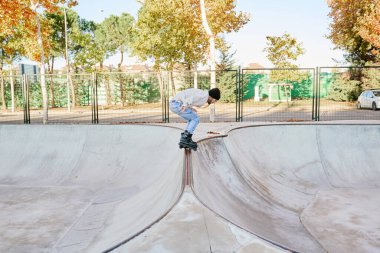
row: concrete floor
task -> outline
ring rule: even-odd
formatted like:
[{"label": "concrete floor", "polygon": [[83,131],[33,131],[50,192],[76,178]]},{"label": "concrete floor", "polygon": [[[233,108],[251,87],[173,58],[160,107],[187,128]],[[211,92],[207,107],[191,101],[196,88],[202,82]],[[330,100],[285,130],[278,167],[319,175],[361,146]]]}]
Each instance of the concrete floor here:
[{"label": "concrete floor", "polygon": [[[283,252],[287,249],[298,252],[380,252],[380,246],[380,167],[378,163],[380,125],[372,124],[337,125],[327,124],[271,124],[233,123],[201,124],[194,136],[199,141],[199,150],[191,154],[188,173],[186,169],[185,154],[176,146],[183,124],[170,124],[169,126],[125,125],[80,126],[76,125],[30,126],[0,125],[0,252],[150,252],[271,252]],[[187,172],[190,178],[190,185],[185,185]]]}]

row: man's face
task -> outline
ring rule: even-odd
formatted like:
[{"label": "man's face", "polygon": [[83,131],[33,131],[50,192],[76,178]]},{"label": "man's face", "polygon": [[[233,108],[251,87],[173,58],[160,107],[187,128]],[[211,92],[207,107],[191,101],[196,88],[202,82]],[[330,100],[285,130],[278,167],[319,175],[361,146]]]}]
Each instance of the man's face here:
[{"label": "man's face", "polygon": [[210,96],[209,95],[207,102],[209,105],[218,101],[218,100],[215,99]]}]

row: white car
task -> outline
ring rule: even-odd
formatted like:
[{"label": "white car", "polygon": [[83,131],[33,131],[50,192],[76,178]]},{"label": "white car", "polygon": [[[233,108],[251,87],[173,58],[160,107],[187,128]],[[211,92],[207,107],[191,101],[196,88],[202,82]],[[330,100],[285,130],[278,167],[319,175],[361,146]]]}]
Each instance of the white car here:
[{"label": "white car", "polygon": [[380,108],[380,89],[378,90],[367,90],[362,92],[358,99],[357,106],[358,109],[365,108],[371,108],[372,110],[376,110]]}]

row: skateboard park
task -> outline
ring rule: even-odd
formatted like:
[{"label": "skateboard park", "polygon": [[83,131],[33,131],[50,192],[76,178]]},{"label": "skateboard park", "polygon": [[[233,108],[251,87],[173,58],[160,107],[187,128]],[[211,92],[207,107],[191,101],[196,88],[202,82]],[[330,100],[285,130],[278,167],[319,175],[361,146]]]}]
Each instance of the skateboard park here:
[{"label": "skateboard park", "polygon": [[380,0],[266,1],[210,0],[90,0],[0,0],[0,253],[380,253]]},{"label": "skateboard park", "polygon": [[[378,164],[380,129],[377,124],[240,124],[207,124],[199,129],[198,150],[190,152],[178,149],[179,126],[135,125],[28,125],[0,125],[0,188],[1,252],[375,252],[379,251],[380,170]],[[206,132],[214,128],[221,133],[211,136]]]}]

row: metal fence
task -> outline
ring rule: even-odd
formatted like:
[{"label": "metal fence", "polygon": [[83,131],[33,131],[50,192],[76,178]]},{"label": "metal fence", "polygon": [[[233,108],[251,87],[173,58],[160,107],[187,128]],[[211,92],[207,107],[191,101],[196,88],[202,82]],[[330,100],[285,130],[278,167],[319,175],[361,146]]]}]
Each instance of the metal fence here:
[{"label": "metal fence", "polygon": [[25,92],[23,82],[24,84],[23,76],[11,75],[13,76],[0,76],[0,123],[17,124],[26,123],[25,118],[24,112],[26,108],[25,107],[26,103],[25,102]]},{"label": "metal fence", "polygon": [[369,66],[367,67],[323,67],[317,68],[318,78],[318,86],[316,103],[317,103],[318,116],[317,120],[327,121],[328,120],[380,120],[380,111],[371,110],[371,106],[361,109],[357,108],[358,102],[358,98],[362,91],[373,89],[380,89],[380,66]]},{"label": "metal fence", "polygon": [[313,103],[315,96],[315,69],[308,68],[288,69],[242,69],[241,102],[241,112],[242,120],[247,121],[309,121],[315,119],[315,107]]},{"label": "metal fence", "polygon": [[[322,67],[318,68],[278,69],[248,69],[219,71],[215,72],[217,86],[221,89],[222,96],[219,102],[215,104],[215,122],[252,121],[288,121],[367,120],[380,120],[380,111],[362,108],[358,110],[358,97],[363,90],[380,88],[380,67]],[[177,92],[192,87],[208,90],[211,85],[211,71],[174,71],[172,72],[131,72],[60,75],[45,75],[48,98],[48,122],[55,124],[63,123],[70,124],[109,124],[183,122],[183,120],[169,110],[169,100]],[[42,123],[43,113],[42,108],[41,75],[17,75],[13,76],[0,76],[0,124],[37,124]],[[206,106],[197,110],[202,122],[210,122],[210,108]]]}]

